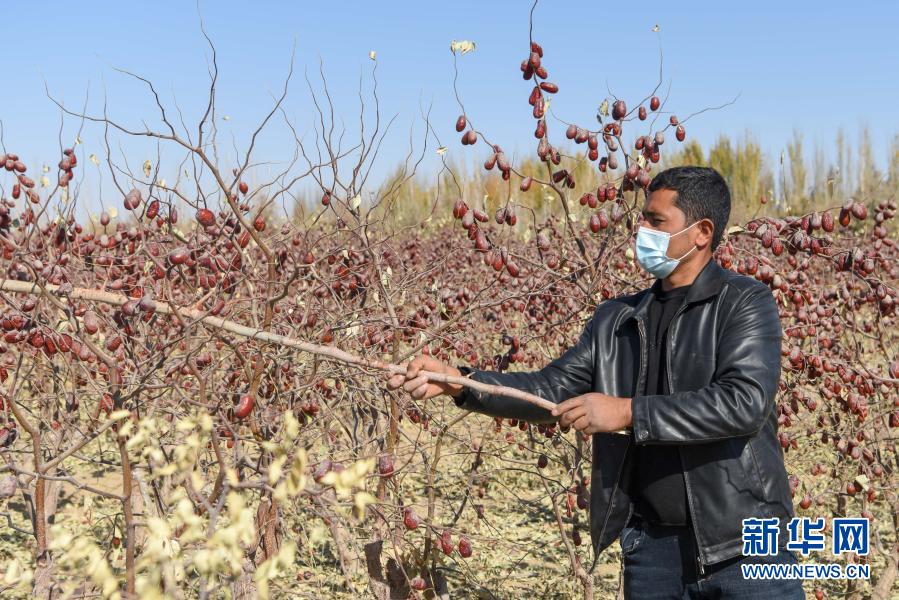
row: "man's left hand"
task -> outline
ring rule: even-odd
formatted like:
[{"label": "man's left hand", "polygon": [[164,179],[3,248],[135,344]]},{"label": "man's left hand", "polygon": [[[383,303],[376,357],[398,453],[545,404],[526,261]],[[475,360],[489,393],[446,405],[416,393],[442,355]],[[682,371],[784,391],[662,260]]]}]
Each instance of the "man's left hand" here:
[{"label": "man's left hand", "polygon": [[569,399],[555,406],[552,411],[553,416],[560,416],[559,423],[561,427],[572,426],[577,430],[588,434],[617,431],[632,426],[631,398],[616,397],[598,393],[589,393]]}]

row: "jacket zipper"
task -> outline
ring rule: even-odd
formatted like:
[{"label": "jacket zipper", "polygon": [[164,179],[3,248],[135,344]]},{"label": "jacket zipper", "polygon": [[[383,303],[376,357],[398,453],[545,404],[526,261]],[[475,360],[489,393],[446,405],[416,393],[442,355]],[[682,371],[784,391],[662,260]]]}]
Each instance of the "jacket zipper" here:
[{"label": "jacket zipper", "polygon": [[[682,454],[679,447],[677,449],[682,469],[686,489],[688,504],[692,522],[691,528],[696,540],[697,551],[696,562],[700,575],[705,575],[701,546],[696,529],[696,521],[690,489],[689,479],[684,464]],[[686,304],[681,306],[672,319],[666,332],[666,372],[669,390],[669,394],[673,392],[673,386],[671,376],[670,356],[671,352],[670,342],[672,326],[675,322],[677,318],[686,308]]]},{"label": "jacket zipper", "polygon": [[[614,495],[618,488],[622,473],[622,468],[627,459],[627,455],[632,447],[630,440],[621,463],[618,468],[615,484],[610,495],[610,500],[602,527],[600,531],[600,537],[604,534],[613,505],[614,501]],[[637,321],[641,342],[640,352],[641,351],[640,365],[638,373],[637,388],[639,391],[644,375],[646,351],[645,336],[645,327],[643,321],[638,319]],[[633,499],[627,518],[628,522],[633,511]]]}]

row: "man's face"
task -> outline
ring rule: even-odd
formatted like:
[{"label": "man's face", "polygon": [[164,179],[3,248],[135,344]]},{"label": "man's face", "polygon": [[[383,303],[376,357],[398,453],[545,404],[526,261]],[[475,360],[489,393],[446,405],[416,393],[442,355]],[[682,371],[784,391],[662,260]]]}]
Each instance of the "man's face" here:
[{"label": "man's face", "polygon": [[681,231],[687,226],[685,213],[673,204],[677,194],[674,190],[660,189],[650,193],[645,202],[642,212],[637,221],[640,227],[666,232],[672,235],[669,241],[667,256],[671,258],[680,258],[694,247],[696,236],[701,233],[700,224],[686,231]]}]

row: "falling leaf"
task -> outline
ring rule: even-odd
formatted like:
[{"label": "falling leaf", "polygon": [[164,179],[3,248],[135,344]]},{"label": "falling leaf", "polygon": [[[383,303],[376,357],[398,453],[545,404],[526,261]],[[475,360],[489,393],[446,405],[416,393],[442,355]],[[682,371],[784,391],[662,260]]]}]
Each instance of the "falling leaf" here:
[{"label": "falling leaf", "polygon": [[599,108],[599,111],[601,115],[605,117],[609,115],[609,104],[608,99],[604,99]]},{"label": "falling leaf", "polygon": [[451,43],[451,50],[454,54],[458,52],[464,55],[465,54],[474,50],[475,50],[476,46],[475,42],[470,41],[466,40],[460,41],[453,40]]},{"label": "falling leaf", "polygon": [[368,55],[371,60],[376,60],[376,52],[373,50],[371,50]]},{"label": "falling leaf", "polygon": [[437,154],[442,156],[443,155],[447,152],[447,148],[442,146],[436,149]]},{"label": "falling leaf", "polygon": [[146,177],[149,177],[152,170],[152,164],[150,160],[149,159],[144,161],[143,166],[143,171]]},{"label": "falling leaf", "polygon": [[48,173],[50,169],[49,166],[45,165],[42,168],[42,172],[44,173]]},{"label": "falling leaf", "polygon": [[226,115],[225,115],[221,118],[225,121],[229,121],[230,120],[230,116]]},{"label": "falling leaf", "polygon": [[659,32],[660,30],[660,28],[658,24],[656,24],[652,29],[653,32]]},{"label": "falling leaf", "polygon": [[50,181],[48,177],[46,175],[42,175],[40,180],[41,186],[42,187],[47,187],[50,185]]},{"label": "falling leaf", "polygon": [[96,155],[95,154],[91,154],[89,157],[92,163],[98,166],[99,165],[99,161]]},{"label": "falling leaf", "polygon": [[115,219],[118,215],[117,208],[114,206],[107,211],[108,214],[111,219]]}]

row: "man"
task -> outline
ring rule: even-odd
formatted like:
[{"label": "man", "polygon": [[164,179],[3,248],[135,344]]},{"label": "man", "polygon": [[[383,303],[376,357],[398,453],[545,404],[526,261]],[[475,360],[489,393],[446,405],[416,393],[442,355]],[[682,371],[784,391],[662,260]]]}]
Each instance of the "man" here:
[{"label": "man", "polygon": [[[641,267],[656,278],[652,286],[637,293],[601,301],[575,345],[539,371],[505,373],[450,366],[425,355],[411,360],[406,373],[387,378],[390,389],[402,388],[419,400],[447,393],[462,408],[490,415],[539,422],[553,421],[593,435],[590,516],[594,558],[617,538],[622,547],[625,598],[805,598],[800,579],[744,580],[741,562],[796,563],[796,555],[787,549],[787,524],[795,513],[777,431],[775,400],[780,380],[782,331],[775,299],[766,284],[720,267],[712,258],[728,222],[731,201],[726,182],[713,168],[677,167],[659,173],[651,183],[636,235],[636,257]],[[558,404],[551,412],[520,400],[482,393],[457,384],[429,382],[421,370],[469,377],[478,381],[526,390]],[[744,556],[743,519],[779,519],[768,555]]]}]

